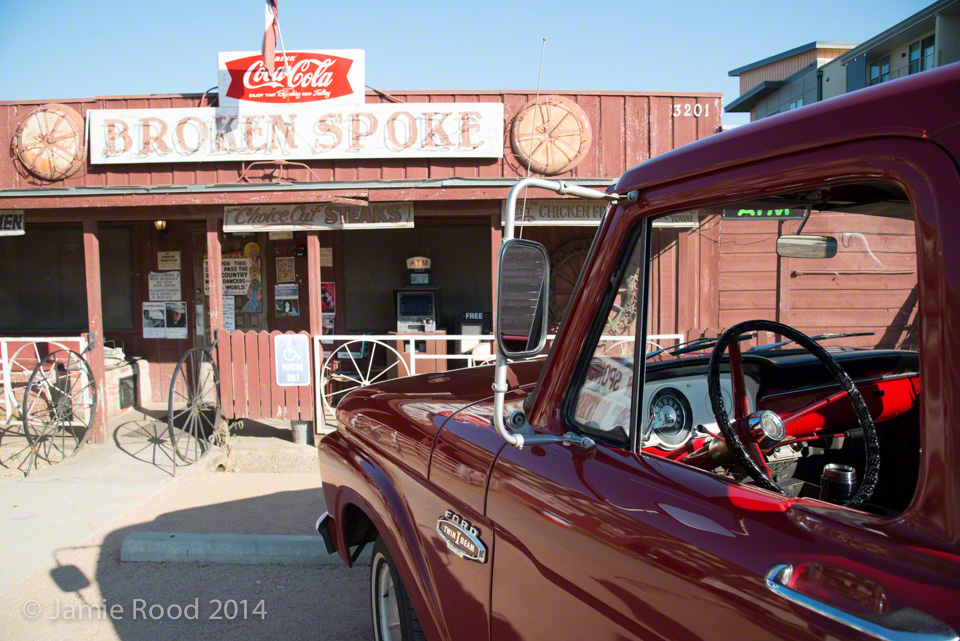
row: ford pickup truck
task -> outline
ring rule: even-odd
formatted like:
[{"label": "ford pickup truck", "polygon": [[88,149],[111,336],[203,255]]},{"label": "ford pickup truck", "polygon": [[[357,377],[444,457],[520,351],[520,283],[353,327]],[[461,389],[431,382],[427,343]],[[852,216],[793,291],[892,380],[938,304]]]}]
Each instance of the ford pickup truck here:
[{"label": "ford pickup truck", "polygon": [[[350,564],[371,547],[370,602],[376,640],[652,639],[673,640],[955,640],[960,629],[960,105],[960,63],[852,93],[724,132],[667,153],[629,170],[605,193],[539,177],[520,180],[509,196],[497,278],[497,365],[384,381],[350,392],[337,406],[338,429],[318,443],[326,510],[317,525],[328,549]],[[541,244],[514,238],[516,198],[527,187],[608,202],[559,333],[547,341],[549,257]],[[712,239],[719,244],[719,267],[701,272],[698,285],[667,293],[658,285],[659,255],[651,240],[658,217],[694,211],[700,223],[701,270]],[[667,345],[651,342],[653,310],[667,304],[688,311],[719,286],[721,297],[718,325]],[[615,307],[628,303],[638,311],[626,337],[613,346],[603,339]],[[743,212],[791,210],[796,216],[760,228],[734,219]]]}]

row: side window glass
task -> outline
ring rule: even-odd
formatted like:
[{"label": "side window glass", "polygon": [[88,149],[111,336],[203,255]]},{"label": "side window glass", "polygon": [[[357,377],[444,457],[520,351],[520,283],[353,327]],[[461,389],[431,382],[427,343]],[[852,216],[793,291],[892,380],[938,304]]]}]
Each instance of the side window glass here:
[{"label": "side window glass", "polygon": [[634,359],[637,348],[636,333],[638,294],[641,288],[643,249],[644,245],[643,234],[640,234],[631,252],[620,280],[618,291],[608,311],[608,317],[599,340],[593,349],[594,354],[589,363],[584,382],[578,392],[573,414],[576,421],[582,427],[615,441],[627,443],[629,438]]}]

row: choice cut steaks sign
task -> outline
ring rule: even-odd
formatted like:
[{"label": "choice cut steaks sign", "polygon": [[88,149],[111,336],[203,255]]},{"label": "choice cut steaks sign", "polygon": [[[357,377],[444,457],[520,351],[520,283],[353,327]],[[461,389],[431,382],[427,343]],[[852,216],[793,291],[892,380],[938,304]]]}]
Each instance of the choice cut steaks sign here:
[{"label": "choice cut steaks sign", "polygon": [[94,110],[88,111],[91,164],[105,164],[245,161],[283,159],[466,158],[501,158],[503,154],[504,111],[502,103],[417,103],[330,105],[313,103],[308,105],[258,105],[256,109],[248,105],[237,108],[201,108]]},{"label": "choice cut steaks sign", "polygon": [[315,102],[364,104],[364,50],[312,50],[304,51],[276,52],[275,67],[278,71],[273,78],[269,75],[260,52],[222,52],[218,54],[218,72],[219,106],[224,107],[235,106],[240,103],[294,104]]},{"label": "choice cut steaks sign", "polygon": [[252,205],[224,207],[224,232],[289,231],[331,229],[390,228],[414,227],[413,202],[385,203],[377,202],[365,207],[350,205],[325,203],[282,205]]}]

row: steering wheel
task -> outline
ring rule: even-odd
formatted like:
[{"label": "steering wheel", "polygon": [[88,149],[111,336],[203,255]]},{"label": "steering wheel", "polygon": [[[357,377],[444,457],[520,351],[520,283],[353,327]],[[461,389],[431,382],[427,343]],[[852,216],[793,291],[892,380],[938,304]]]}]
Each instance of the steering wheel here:
[{"label": "steering wheel", "polygon": [[[869,500],[877,484],[880,464],[879,445],[876,429],[864,399],[848,374],[828,351],[800,331],[780,323],[763,320],[751,320],[732,326],[721,335],[712,352],[708,370],[708,388],[711,405],[721,433],[735,460],[743,467],[758,486],[786,495],[785,491],[775,482],[763,452],[775,449],[784,437],[798,438],[815,434],[819,428],[798,420],[847,396],[851,400],[865,439],[867,467],[858,491],[842,505],[857,507]],[[841,391],[828,397],[808,404],[800,409],[779,416],[782,425],[769,427],[766,423],[777,423],[776,418],[760,423],[758,414],[751,414],[748,394],[744,378],[739,338],[742,334],[756,331],[767,331],[782,335],[804,348],[819,360],[839,384]],[[734,421],[730,421],[723,401],[720,382],[720,367],[723,356],[728,347],[733,397]]]}]

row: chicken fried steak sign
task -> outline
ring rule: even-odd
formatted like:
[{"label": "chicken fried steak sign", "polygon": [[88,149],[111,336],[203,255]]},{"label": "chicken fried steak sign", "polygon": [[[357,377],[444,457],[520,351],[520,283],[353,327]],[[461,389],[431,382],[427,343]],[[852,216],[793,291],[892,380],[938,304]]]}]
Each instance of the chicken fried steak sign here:
[{"label": "chicken fried steak sign", "polygon": [[501,158],[503,154],[504,111],[502,103],[447,103],[334,105],[313,103],[305,105],[261,105],[238,108],[200,108],[101,110],[89,110],[90,155],[92,164],[246,161],[276,159],[433,158],[439,157]]}]

